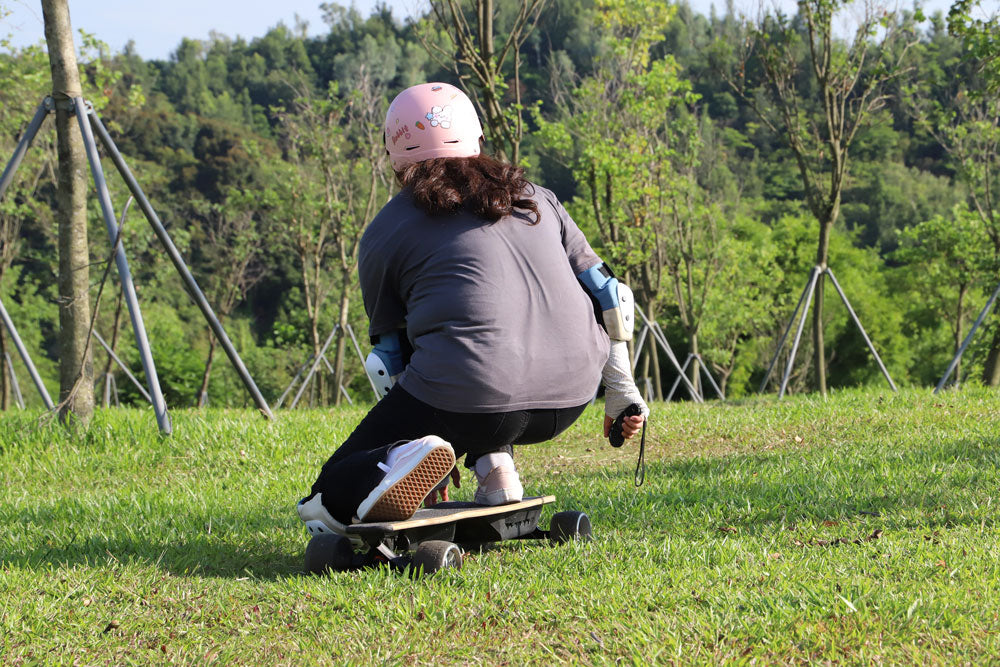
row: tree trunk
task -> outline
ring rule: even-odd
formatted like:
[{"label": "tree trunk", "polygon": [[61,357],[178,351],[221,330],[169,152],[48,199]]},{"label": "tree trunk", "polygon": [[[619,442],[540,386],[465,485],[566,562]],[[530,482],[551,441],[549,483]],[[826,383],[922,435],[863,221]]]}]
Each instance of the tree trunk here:
[{"label": "tree trunk", "polygon": [[648,337],[650,343],[649,352],[650,362],[652,366],[653,377],[652,381],[653,385],[653,393],[655,400],[660,401],[664,400],[662,377],[659,359],[659,354],[656,340],[651,331]]},{"label": "tree trunk", "polygon": [[209,339],[210,345],[207,357],[201,385],[197,399],[197,406],[200,408],[206,406],[208,399],[208,389],[214,360],[214,356],[217,345],[217,340],[214,334],[209,329]]},{"label": "tree trunk", "polygon": [[[704,396],[704,391],[701,384],[700,363],[697,357],[692,357],[689,369],[689,378],[700,395]],[[695,333],[690,335],[690,343],[689,350],[692,355],[699,355],[699,350],[697,334]]]},{"label": "tree trunk", "polygon": [[93,372],[90,353],[86,346],[90,315],[86,199],[87,195],[86,178],[87,161],[83,141],[75,115],[67,103],[72,97],[83,96],[74,48],[67,0],[42,0],[42,6],[56,109],[56,124],[58,155],[57,212],[59,265],[58,288],[60,303],[59,355],[60,359],[60,417],[64,422],[75,416],[84,423],[89,422],[94,409]]},{"label": "tree trunk", "polygon": [[1000,329],[994,335],[984,370],[983,377],[983,382],[988,386],[994,388],[1000,385]]},{"label": "tree trunk", "polygon": [[[966,295],[968,290],[967,286],[962,285],[959,292],[953,340],[953,356],[957,355],[958,351],[961,347],[962,327],[962,323],[964,316],[964,304]],[[961,360],[959,360],[955,367],[954,377],[956,386],[961,385]]]},{"label": "tree trunk", "polygon": [[[313,355],[310,363],[318,361],[321,347],[321,343],[319,339],[319,310],[317,307],[315,313],[311,319],[311,334],[313,345]],[[314,407],[316,403],[317,391],[317,387],[322,388],[322,372],[314,374],[309,387],[309,406]]]},{"label": "tree trunk", "polygon": [[[643,356],[641,365],[637,366],[640,370],[638,375],[634,374],[634,379],[638,380],[640,378],[644,379],[649,378],[651,354],[648,352]],[[643,350],[637,350],[635,354],[641,354]],[[650,341],[654,346],[656,341]],[[643,393],[641,388],[639,393]]]},{"label": "tree trunk", "polygon": [[[123,291],[119,288],[117,295],[114,318],[109,346],[112,351],[116,350],[119,337],[123,302]],[[102,376],[103,376],[106,384],[110,382],[112,373],[114,372],[113,360],[109,352],[106,362]],[[110,408],[110,394],[107,389],[104,394],[104,408]]]},{"label": "tree trunk", "polygon": [[346,335],[348,320],[350,299],[349,288],[351,280],[351,273],[346,270],[343,274],[338,322],[339,326],[334,363],[334,388],[335,396],[334,403],[337,407],[341,404],[343,394],[340,389],[343,384],[346,346]]},{"label": "tree trunk", "polygon": [[[816,281],[813,298],[814,303],[812,328],[814,349],[814,362],[816,374],[816,388],[824,398],[827,394],[825,352],[823,331],[824,287],[825,273],[820,273]],[[832,219],[820,219],[820,233],[818,245],[816,263],[820,270],[825,272],[828,260],[830,236],[833,223]]]}]

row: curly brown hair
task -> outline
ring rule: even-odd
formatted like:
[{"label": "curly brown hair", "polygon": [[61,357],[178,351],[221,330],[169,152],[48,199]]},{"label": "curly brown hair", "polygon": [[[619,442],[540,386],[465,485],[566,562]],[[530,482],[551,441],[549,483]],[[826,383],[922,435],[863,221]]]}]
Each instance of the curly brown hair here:
[{"label": "curly brown hair", "polygon": [[395,174],[400,185],[411,190],[415,204],[428,215],[452,214],[464,208],[491,223],[513,214],[515,208],[530,211],[534,217],[534,224],[538,223],[540,216],[536,202],[528,197],[534,193],[532,184],[524,177],[524,169],[482,154],[474,157],[458,158],[436,158],[409,165]]}]

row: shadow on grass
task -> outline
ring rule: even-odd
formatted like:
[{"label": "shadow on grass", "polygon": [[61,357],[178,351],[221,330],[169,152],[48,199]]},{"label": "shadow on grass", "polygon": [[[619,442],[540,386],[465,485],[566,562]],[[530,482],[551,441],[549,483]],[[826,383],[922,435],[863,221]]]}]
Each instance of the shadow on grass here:
[{"label": "shadow on grass", "polygon": [[651,526],[676,526],[680,522],[700,521],[676,532],[712,534],[723,540],[730,526],[745,536],[773,532],[775,525],[812,521],[872,520],[899,529],[930,529],[960,525],[996,525],[996,517],[989,505],[1000,469],[1000,439],[956,439],[898,452],[890,465],[878,458],[886,447],[855,445],[809,449],[650,462],[644,487],[633,487],[633,464],[597,472],[574,473],[546,490],[559,498],[558,505],[587,511],[597,521],[639,530]]},{"label": "shadow on grass", "polygon": [[[154,527],[143,531],[146,535],[104,537],[98,536],[76,537],[88,531],[68,529],[69,537],[41,538],[37,544],[18,553],[0,553],[0,564],[36,569],[45,566],[92,566],[101,567],[112,565],[155,567],[176,576],[243,578],[272,580],[303,573],[303,554],[309,538],[297,519],[293,521],[272,516],[242,517],[238,518],[214,516],[213,522],[224,529],[214,533],[196,530],[197,520],[188,521],[182,529],[172,528],[165,531],[177,535],[177,539],[166,539],[157,535]],[[40,525],[52,519],[55,513],[51,507],[21,512],[12,519]],[[290,552],[288,547],[293,541],[300,549]]]}]

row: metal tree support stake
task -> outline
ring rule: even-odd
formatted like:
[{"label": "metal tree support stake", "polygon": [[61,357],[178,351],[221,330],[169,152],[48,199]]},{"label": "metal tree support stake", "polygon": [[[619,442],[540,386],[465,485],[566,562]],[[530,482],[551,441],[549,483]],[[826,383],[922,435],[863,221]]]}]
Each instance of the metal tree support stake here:
[{"label": "metal tree support stake", "polygon": [[638,363],[639,357],[649,331],[649,326],[644,323],[644,324],[634,348],[636,352],[631,364],[632,373],[634,374]]},{"label": "metal tree support stake", "polygon": [[9,354],[5,353],[4,357],[5,357],[6,368],[11,382],[11,386],[14,394],[16,403],[21,410],[25,410],[25,404],[11,359]]},{"label": "metal tree support stake", "polygon": [[294,409],[298,403],[301,397],[324,357],[326,351],[333,339],[339,329],[339,324],[335,326],[326,340],[317,357],[314,361],[307,375],[303,381],[290,406],[290,409]]},{"label": "metal tree support stake", "polygon": [[813,267],[807,280],[807,283],[793,312],[790,318],[778,345],[774,356],[768,368],[764,378],[759,388],[758,393],[763,393],[764,390],[783,349],[789,333],[797,316],[798,312],[810,291],[810,287],[813,283],[813,276],[820,267]]},{"label": "metal tree support stake", "polygon": [[821,270],[817,266],[813,271],[811,279],[807,287],[806,297],[788,361],[783,376],[779,392],[779,399],[784,397],[788,382],[801,339],[802,334],[811,303]]},{"label": "metal tree support stake", "polygon": [[120,242],[120,228],[115,218],[109,192],[105,180],[91,126],[87,118],[89,107],[82,97],[75,97],[74,102],[75,112],[80,127],[105,223],[114,254],[119,277],[130,316],[135,337],[143,368],[146,374],[148,388],[157,422],[162,433],[169,434],[173,431],[163,397],[130,270],[123,246]]},{"label": "metal tree support stake", "polygon": [[[763,380],[757,393],[763,393],[783,349],[789,333],[797,317],[799,321],[791,352],[783,375],[778,398],[783,398],[799,346],[805,322],[813,296],[817,288],[818,277],[825,274],[829,276],[837,292],[848,311],[853,322],[858,329],[890,387],[894,392],[898,390],[876,349],[830,267],[813,266],[807,285],[794,309]],[[802,308],[801,318],[799,314],[799,308]]]},{"label": "metal tree support stake", "polygon": [[310,355],[309,359],[303,364],[299,368],[291,382],[281,395],[275,405],[276,408],[280,408],[288,394],[295,385],[304,371],[311,366],[314,356]]},{"label": "metal tree support stake", "polygon": [[[719,399],[724,401],[725,397],[719,386],[707,368],[705,363],[700,354],[693,353],[689,353],[682,367],[682,371],[686,371],[692,360],[697,360],[702,374],[706,377]],[[666,399],[668,401],[670,401],[680,382],[680,376],[674,382]]]},{"label": "metal tree support stake", "polygon": [[24,134],[20,140],[0,179],[0,200],[8,188],[30,145],[39,130],[42,123],[47,115],[53,108],[52,98],[47,97],[42,101]]},{"label": "metal tree support stake", "polygon": [[719,386],[709,370],[707,369],[707,365],[700,354],[695,354],[696,357],[700,363],[702,371],[713,387],[713,388],[720,400],[725,401],[726,399],[724,393]]},{"label": "metal tree support stake", "polygon": [[274,417],[266,401],[246,368],[224,329],[156,213],[98,116],[93,111],[90,115],[90,123],[139,206],[181,277],[189,295],[199,308],[230,361],[261,413],[270,420]]},{"label": "metal tree support stake", "polygon": [[673,352],[663,332],[653,323],[651,323],[642,310],[636,305],[636,312],[640,315],[646,327],[649,327],[655,339],[663,349],[671,362],[682,378],[686,388],[692,400],[699,403],[703,402],[701,395],[683,372],[680,364]]},{"label": "metal tree support stake", "polygon": [[48,410],[54,410],[55,406],[42,381],[40,376],[20,338],[8,313],[0,299],[0,319],[8,332],[40,395]]},{"label": "metal tree support stake", "polygon": [[894,392],[899,392],[883,362],[866,332],[854,310],[849,302],[845,293],[839,284],[831,268],[827,267],[826,272],[829,276],[844,304],[863,337],[863,338],[876,361],[881,371]]},{"label": "metal tree support stake", "polygon": [[948,367],[944,375],[936,386],[933,393],[936,394],[943,388],[948,379],[954,371],[973,338],[975,333],[986,317],[992,308],[1000,293],[1000,285],[998,285],[981,312]]},{"label": "metal tree support stake", "polygon": [[[124,362],[117,356],[105,340],[95,331],[93,332],[95,338],[124,373],[142,395],[148,402],[152,403],[151,397],[131,372]],[[109,375],[113,382],[113,376],[109,373]]]},{"label": "metal tree support stake", "polygon": [[[363,369],[365,368],[365,359],[362,353],[356,337],[349,323],[346,326],[347,331],[351,339]],[[378,402],[378,392],[374,382],[368,374],[366,369],[364,374],[370,385],[373,391],[375,401]]]}]

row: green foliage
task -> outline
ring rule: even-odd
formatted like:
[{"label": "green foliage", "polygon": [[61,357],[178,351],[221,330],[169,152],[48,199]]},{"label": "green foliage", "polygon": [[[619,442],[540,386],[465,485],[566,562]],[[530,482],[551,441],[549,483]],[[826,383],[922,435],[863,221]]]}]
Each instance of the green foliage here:
[{"label": "green foliage", "polygon": [[[810,189],[777,114],[757,114],[769,91],[759,86],[765,66],[789,72],[801,103],[792,121],[801,141],[823,139],[818,87],[810,82],[807,8],[816,22],[841,8],[840,2],[810,2],[795,17],[774,15],[750,58],[741,22],[731,14],[698,15],[690,7],[651,0],[550,0],[520,51],[520,89],[515,91],[510,58],[494,82],[506,122],[526,111],[521,157],[536,182],[555,190],[603,258],[636,290],[640,305],[655,313],[677,345],[699,350],[732,397],[754,392],[815,259],[808,219]],[[96,35],[81,33],[81,67],[85,89],[227,327],[268,398],[275,399],[333,326],[342,298],[347,300],[347,321],[363,340],[367,321],[358,299],[351,240],[368,221],[366,193],[374,186],[376,208],[392,193],[391,174],[381,166],[380,116],[391,93],[415,82],[455,78],[427,46],[450,44],[444,31],[420,33],[420,19],[400,23],[385,6],[369,14],[325,4],[327,30],[316,38],[283,24],[254,39],[184,39],[167,61],[143,61],[131,48],[115,54]],[[950,356],[958,327],[964,331],[1000,275],[994,194],[997,190],[996,18],[974,1],[961,0],[947,17],[903,12],[862,37],[872,46],[891,28],[907,39],[870,52],[857,89],[894,72],[879,65],[903,57],[910,73],[852,138],[839,222],[832,231],[831,265],[898,382],[934,383]],[[47,382],[55,380],[57,311],[53,297],[57,239],[52,225],[54,134],[46,123],[0,206],[0,291]],[[190,405],[209,350],[207,328],[135,204],[125,223],[124,240],[172,403]],[[16,49],[0,37],[0,152],[8,156],[49,85],[48,65],[41,46]],[[828,356],[835,384],[881,383],[877,370],[828,282]],[[109,340],[119,332],[118,352],[138,367],[126,314],[116,315],[115,289],[106,290],[96,329]],[[212,405],[243,405],[247,396],[221,354],[208,387]],[[108,246],[99,206],[90,202],[91,261],[103,268]],[[345,357],[345,387],[366,401],[368,389],[353,351]],[[971,347],[961,371],[965,379],[985,367],[989,329]],[[250,256],[252,283],[241,287],[224,268],[230,259]],[[849,67],[852,46],[839,38],[830,43],[833,71]],[[515,3],[496,3],[498,40],[514,25]],[[113,201],[120,215],[128,194],[106,161]],[[803,348],[792,387],[803,389],[812,373]],[[979,231],[970,247],[947,235],[969,223]],[[745,59],[742,84],[719,75]],[[768,61],[764,51],[786,45],[786,58]],[[817,171],[829,154],[816,152],[805,167]],[[140,400],[118,374],[127,402]],[[25,396],[36,402],[16,359]],[[108,363],[103,351],[95,350],[95,366]],[[660,359],[667,384],[673,369]]]},{"label": "green foliage", "polygon": [[[909,294],[907,317],[911,322],[929,322],[922,344],[925,358],[932,355],[939,362],[937,369],[943,369],[957,351],[971,318],[978,310],[993,282],[992,254],[989,250],[989,239],[981,217],[964,206],[956,206],[949,216],[936,216],[905,230],[900,236],[900,246],[892,258],[901,264],[898,273],[905,273],[905,277],[897,275],[895,282]],[[938,380],[919,367],[912,370],[925,382]],[[965,359],[967,364],[978,356],[974,350]]]}]

